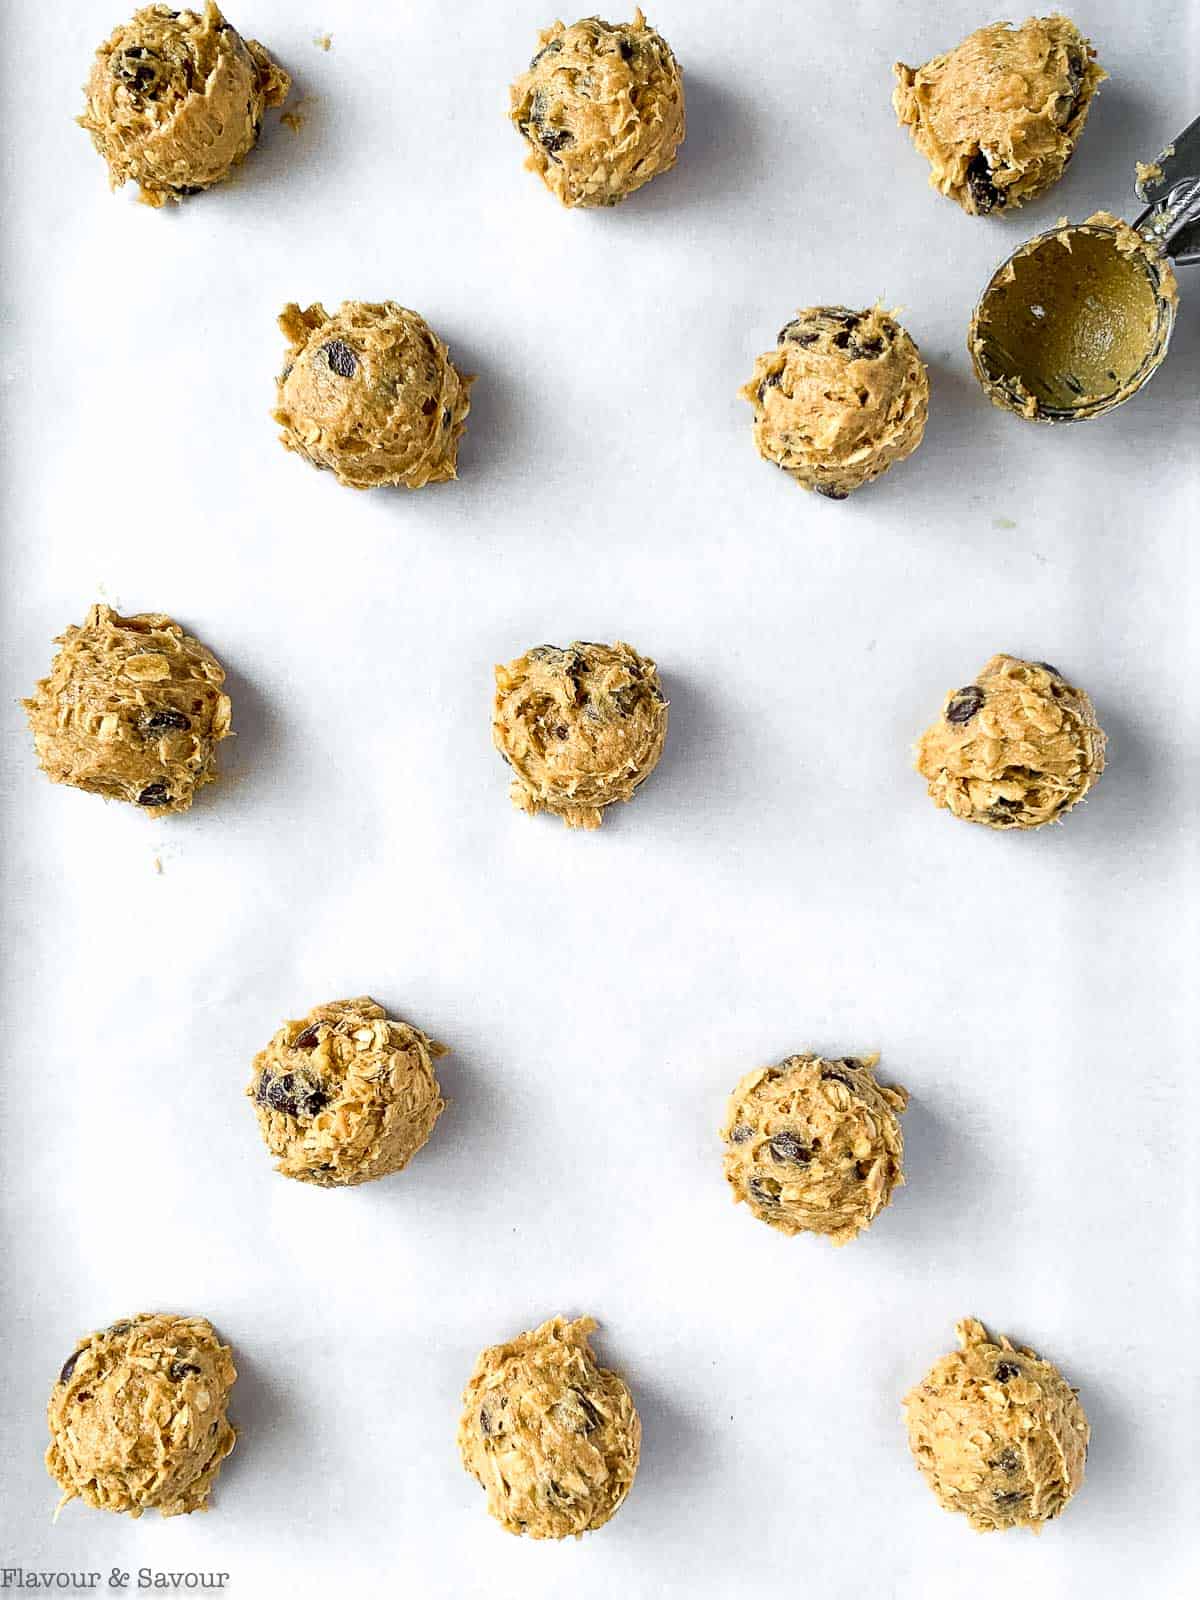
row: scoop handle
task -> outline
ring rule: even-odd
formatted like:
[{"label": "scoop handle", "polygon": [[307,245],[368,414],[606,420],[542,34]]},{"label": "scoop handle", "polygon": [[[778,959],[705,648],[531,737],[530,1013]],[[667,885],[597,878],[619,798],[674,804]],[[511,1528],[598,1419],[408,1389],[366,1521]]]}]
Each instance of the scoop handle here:
[{"label": "scoop handle", "polygon": [[1132,225],[1153,246],[1171,257],[1177,266],[1200,263],[1200,120],[1199,116],[1164,149],[1154,165],[1157,170],[1152,178],[1140,179],[1136,185],[1137,195],[1148,204]]}]

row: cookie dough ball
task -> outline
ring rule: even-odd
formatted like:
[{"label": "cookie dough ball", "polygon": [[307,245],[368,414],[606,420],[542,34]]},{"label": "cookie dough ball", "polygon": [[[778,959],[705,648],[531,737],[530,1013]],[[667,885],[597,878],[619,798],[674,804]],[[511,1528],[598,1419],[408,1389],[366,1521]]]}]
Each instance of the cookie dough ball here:
[{"label": "cookie dough ball", "polygon": [[996,828],[1033,828],[1057,820],[1086,795],[1104,770],[1105,741],[1088,694],[1072,686],[1053,665],[998,654],[987,663],[974,682],[947,695],[941,717],[919,738],[915,763],[937,805],[966,820]]},{"label": "cookie dough ball", "polygon": [[560,817],[570,827],[593,829],[601,825],[603,808],[617,801],[628,801],[658,763],[667,733],[668,707],[654,662],[623,642],[607,645],[577,642],[566,648],[543,644],[495,671],[496,687],[493,709],[493,743],[515,774],[510,793],[514,806],[532,815],[544,810]]},{"label": "cookie dough ball", "polygon": [[686,131],[682,72],[668,45],[637,9],[631,23],[615,25],[592,16],[567,28],[559,21],[539,35],[539,51],[511,89],[511,120],[531,148],[526,164],[566,206],[612,206],[673,165]]},{"label": "cookie dough ball", "polygon": [[105,604],[93,605],[81,627],[70,626],[55,642],[61,646],[49,676],[38,683],[33,697],[24,701],[40,765],[53,781],[136,804],[155,816],[189,809],[196,790],[215,779],[215,746],[231,732],[231,702],[222,689],[225,672],[210,651],[163,613],[123,617]]},{"label": "cookie dough ball", "polygon": [[64,1364],[48,1403],[50,1442],[45,1459],[48,1470],[64,1492],[60,1506],[78,1497],[94,1507],[138,1517],[152,1507],[165,1517],[204,1509],[222,1462],[235,1446],[236,1434],[225,1413],[236,1374],[229,1347],[222,1345],[211,1324],[204,1318],[146,1312],[85,1337]]},{"label": "cookie dough ball", "polygon": [[464,1393],[458,1443],[464,1466],[486,1491],[488,1512],[509,1532],[536,1539],[578,1537],[605,1524],[626,1498],[637,1470],[642,1432],[630,1389],[616,1373],[597,1365],[587,1337],[597,1326],[590,1317],[569,1322],[558,1316],[504,1344],[482,1351]]},{"label": "cookie dough ball", "polygon": [[955,1327],[961,1349],[943,1356],[903,1401],[910,1448],[920,1470],[944,1509],[963,1513],[977,1531],[988,1531],[1023,1526],[1036,1530],[1060,1513],[1082,1484],[1090,1430],[1076,1393],[1052,1364],[1003,1337],[993,1341],[979,1320],[965,1319]]},{"label": "cookie dough ball", "polygon": [[1068,18],[1058,15],[1030,19],[1017,29],[1006,21],[979,29],[952,50],[916,69],[897,62],[893,103],[901,125],[909,127],[914,144],[930,163],[930,184],[974,216],[1017,206],[1050,188],[1061,176],[1084,126],[1093,94],[1107,74],[1096,65],[1092,47]]},{"label": "cookie dough ball", "polygon": [[248,1093],[253,1101],[263,1137],[284,1176],[325,1187],[355,1185],[402,1170],[427,1141],[444,1106],[433,1063],[449,1052],[413,1025],[389,1018],[383,1007],[367,997],[317,1006],[302,1019],[284,1022],[266,1049],[255,1057]]},{"label": "cookie dough ball", "polygon": [[290,90],[290,78],[255,40],[245,39],[224,19],[216,4],[208,3],[201,12],[154,5],[139,10],[99,48],[85,90],[87,107],[79,120],[108,165],[112,188],[132,180],[140,186],[140,198],[153,207],[207,189],[227,176],[258,141],[265,109],[282,105]]},{"label": "cookie dough ball", "polygon": [[895,1189],[902,1184],[903,1141],[898,1116],[908,1106],[907,1090],[878,1084],[873,1070],[880,1057],[828,1059],[805,1053],[790,1057],[775,1066],[756,1069],[742,1078],[731,1095],[721,1136],[725,1142],[724,1169],[736,1203],[745,1202],[757,1217],[784,1233],[811,1232],[826,1235],[838,1246],[854,1239],[889,1204]]},{"label": "cookie dough ball", "polygon": [[290,302],[278,320],[290,347],[277,386],[278,405],[272,416],[283,427],[282,443],[350,487],[404,486],[410,490],[456,478],[457,453],[470,407],[469,389],[475,377],[461,375],[450,361],[448,347],[418,314],[394,302],[368,303],[349,301],[331,317],[318,302],[304,310]]},{"label": "cookie dough ball", "polygon": [[779,332],[777,348],[758,357],[752,378],[738,393],[754,407],[754,437],[759,454],[791,475],[801,486],[838,501],[914,452],[922,440],[928,411],[929,380],[915,342],[893,317],[877,306],[859,313],[838,305],[803,309]]}]

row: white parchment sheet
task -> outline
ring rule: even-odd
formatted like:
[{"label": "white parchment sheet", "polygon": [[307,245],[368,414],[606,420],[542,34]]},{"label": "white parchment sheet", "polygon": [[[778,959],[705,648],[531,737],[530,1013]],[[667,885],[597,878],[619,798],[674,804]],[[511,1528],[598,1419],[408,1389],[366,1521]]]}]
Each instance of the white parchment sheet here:
[{"label": "white parchment sheet", "polygon": [[[3,804],[4,844],[2,1565],[37,1570],[227,1572],[234,1600],[347,1595],[415,1600],[712,1600],[769,1595],[1175,1600],[1196,1593],[1200,1323],[1196,1069],[1200,268],[1185,277],[1173,351],[1147,391],[1117,415],[1071,429],[1039,429],[988,407],[970,375],[964,332],[977,291],[1017,242],[1064,214],[1135,210],[1132,169],[1200,111],[1200,7],[1090,0],[1073,11],[1112,74],[1062,185],[1015,217],[971,219],[937,196],[889,105],[892,60],[921,61],[994,16],[971,0],[830,5],[664,0],[650,11],[686,69],[689,133],[678,168],[611,213],[567,214],[523,168],[505,94],[555,10],[526,0],[240,0],[230,16],[295,73],[300,133],[278,124],[230,185],[160,214],[114,194],[75,117],[91,52],[123,13],[107,0],[10,6],[3,55]],[[236,1348],[238,1442],[206,1516],[134,1522],[71,1505],[53,1527],[43,1411],[54,1375],[80,1333],[144,1308],[205,1313]],[[49,666],[52,637],[98,600],[175,615],[228,665],[237,737],[193,813],[159,822],[42,779],[17,700]],[[512,1539],[492,1524],[454,1449],[459,1395],[478,1349],[560,1311],[600,1319],[599,1352],[630,1379],[645,1422],[644,1460],[629,1502],[603,1532],[560,1547]],[[457,485],[357,495],[281,450],[270,419],[284,302],[394,298],[423,312],[477,382]],[[446,1041],[447,1114],[407,1173],[353,1192],[312,1191],[273,1173],[243,1093],[251,1059],[285,1016],[365,991]],[[729,1202],[716,1135],[728,1089],[747,1068],[801,1049],[883,1052],[883,1075],[908,1087],[907,1186],[869,1234],[844,1250],[776,1235]],[[1045,1536],[980,1537],[939,1509],[907,1457],[898,1403],[970,1313],[1050,1356],[1080,1389],[1094,1430],[1085,1491]],[[932,419],[918,455],[843,505],[806,495],[756,457],[738,386],[797,305],[896,305],[931,367]],[[634,803],[587,836],[514,812],[488,733],[491,667],[537,642],[624,638],[659,661],[673,707],[666,758]],[[1053,661],[1091,692],[1112,746],[1096,795],[1059,829],[998,836],[937,813],[909,765],[913,737],[997,649]]]}]

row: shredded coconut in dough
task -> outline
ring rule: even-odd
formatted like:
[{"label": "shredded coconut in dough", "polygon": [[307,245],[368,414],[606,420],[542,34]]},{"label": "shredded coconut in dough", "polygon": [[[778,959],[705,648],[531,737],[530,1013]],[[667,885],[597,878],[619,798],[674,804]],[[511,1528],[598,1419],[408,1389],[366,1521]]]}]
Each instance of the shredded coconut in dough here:
[{"label": "shredded coconut in dough", "polygon": [[948,53],[937,56],[918,69],[897,62],[893,103],[901,125],[910,127],[914,144],[930,163],[930,184],[974,216],[1017,206],[1050,188],[1060,178],[1085,124],[1092,96],[1107,74],[1095,64],[1095,50],[1067,17],[1055,14],[1045,18],[1031,18],[1018,28],[1004,22],[981,28]]},{"label": "shredded coconut in dough", "polygon": [[113,189],[135,180],[143,202],[155,207],[208,188],[225,178],[257,143],[265,109],[280,106],[287,98],[291,80],[255,39],[243,39],[210,2],[200,12],[155,5],[140,9],[98,49],[85,91],[86,106],[80,122],[107,163]]},{"label": "shredded coconut in dough", "polygon": [[58,1509],[77,1497],[97,1508],[138,1517],[152,1507],[165,1517],[207,1509],[208,1497],[223,1460],[234,1447],[236,1434],[225,1413],[236,1374],[229,1347],[223,1345],[205,1318],[145,1313],[85,1337],[66,1361],[51,1394],[48,1411],[51,1440],[45,1459],[48,1470],[64,1492]]},{"label": "shredded coconut in dough", "polygon": [[1082,1484],[1090,1430],[1076,1393],[1052,1364],[1003,1337],[993,1341],[979,1320],[965,1319],[955,1327],[961,1349],[943,1356],[904,1400],[909,1446],[920,1470],[944,1509],[963,1513],[978,1532],[1026,1526],[1036,1531],[1060,1513]]},{"label": "shredded coconut in dough", "polygon": [[928,410],[929,380],[914,341],[892,316],[877,306],[860,312],[832,305],[803,309],[779,332],[777,348],[758,357],[751,379],[738,393],[754,407],[754,439],[760,455],[790,474],[800,485],[838,501],[911,454],[922,441]]},{"label": "shredded coconut in dough", "polygon": [[448,347],[418,314],[393,302],[367,303],[350,301],[331,317],[318,302],[303,310],[294,302],[286,306],[278,321],[289,345],[285,367],[277,382],[278,406],[272,416],[282,427],[281,442],[319,468],[331,470],[342,484],[361,489],[393,484],[415,489],[456,478],[457,450],[470,407],[469,389],[475,377],[461,375],[450,361]]},{"label": "shredded coconut in dough", "polygon": [[668,708],[655,663],[621,641],[611,645],[577,642],[564,649],[553,645],[538,646],[507,665],[496,665],[492,731],[494,745],[515,773],[510,793],[514,806],[533,815],[544,810],[561,817],[568,826],[589,829],[600,827],[603,808],[617,801],[628,801],[658,763],[667,733]]},{"label": "shredded coconut in dough", "polygon": [[444,1106],[433,1063],[449,1051],[411,1024],[389,1018],[383,1008],[368,997],[317,1006],[303,1019],[284,1022],[266,1049],[256,1056],[248,1094],[254,1102],[262,1136],[284,1176],[325,1187],[355,1185],[402,1170],[427,1141]]},{"label": "shredded coconut in dough", "polygon": [[38,683],[34,696],[24,702],[40,764],[52,781],[139,805],[154,816],[188,810],[196,790],[215,779],[215,746],[231,732],[231,702],[222,689],[226,674],[211,652],[163,613],[123,617],[105,604],[93,605],[81,627],[70,626],[56,641],[61,647],[49,676]]},{"label": "shredded coconut in dough", "polygon": [[587,1337],[597,1326],[590,1317],[569,1322],[559,1316],[509,1342],[482,1351],[464,1393],[458,1442],[463,1464],[486,1491],[488,1512],[509,1532],[536,1539],[578,1537],[607,1523],[629,1493],[639,1461],[641,1426],[629,1389],[616,1372],[597,1366]]},{"label": "shredded coconut in dough", "polygon": [[804,1053],[745,1075],[731,1094],[721,1135],[725,1142],[724,1171],[737,1203],[745,1202],[756,1216],[784,1233],[812,1232],[825,1235],[838,1245],[847,1243],[868,1227],[902,1183],[903,1145],[899,1117],[909,1103],[906,1089],[879,1084],[873,1072],[879,1057],[828,1059]]},{"label": "shredded coconut in dough", "polygon": [[916,765],[937,805],[966,820],[997,828],[1033,828],[1059,819],[1098,782],[1104,767],[1105,740],[1088,694],[1070,685],[1055,667],[1000,654],[990,659],[973,683],[948,694],[941,718],[922,735],[916,750]]},{"label": "shredded coconut in dough", "polygon": [[511,89],[511,120],[530,147],[526,164],[566,206],[612,206],[673,165],[686,131],[682,73],[668,45],[637,10],[631,23],[616,26],[593,16],[565,28],[561,20],[540,34],[538,51]]}]

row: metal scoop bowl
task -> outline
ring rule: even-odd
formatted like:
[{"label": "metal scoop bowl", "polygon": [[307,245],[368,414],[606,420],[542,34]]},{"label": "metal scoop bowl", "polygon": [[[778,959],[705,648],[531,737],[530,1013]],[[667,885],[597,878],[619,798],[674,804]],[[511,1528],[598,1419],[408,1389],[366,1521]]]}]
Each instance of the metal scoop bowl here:
[{"label": "metal scoop bowl", "polygon": [[1198,118],[1151,166],[1139,169],[1138,195],[1150,203],[1131,225],[1103,212],[1081,224],[1062,224],[1025,242],[990,278],[973,315],[968,342],[976,377],[995,404],[1028,419],[1053,423],[1083,420],[1110,412],[1140,391],[1165,358],[1174,322],[1177,296],[1173,267],[1200,261],[1200,122]]}]

